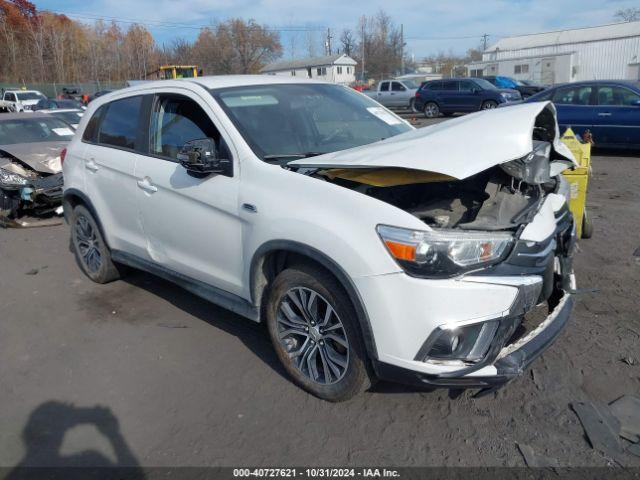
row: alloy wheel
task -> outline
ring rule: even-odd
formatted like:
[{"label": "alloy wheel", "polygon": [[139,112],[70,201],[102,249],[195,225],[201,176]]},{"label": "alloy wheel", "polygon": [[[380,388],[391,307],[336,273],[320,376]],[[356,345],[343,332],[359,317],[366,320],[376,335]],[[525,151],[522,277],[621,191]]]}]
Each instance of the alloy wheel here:
[{"label": "alloy wheel", "polygon": [[280,301],[276,316],[278,339],[296,368],[311,381],[324,385],[333,384],[341,380],[347,371],[349,360],[349,344],[344,326],[333,306],[317,292],[307,287],[295,287],[288,290]]},{"label": "alloy wheel", "polygon": [[89,221],[85,216],[81,215],[76,218],[74,228],[75,242],[82,261],[87,270],[93,273],[100,271],[102,263],[102,258],[99,247],[99,242],[95,230]]},{"label": "alloy wheel", "polygon": [[429,118],[434,118],[438,116],[439,114],[439,110],[438,106],[434,103],[428,103],[425,107],[424,114]]}]

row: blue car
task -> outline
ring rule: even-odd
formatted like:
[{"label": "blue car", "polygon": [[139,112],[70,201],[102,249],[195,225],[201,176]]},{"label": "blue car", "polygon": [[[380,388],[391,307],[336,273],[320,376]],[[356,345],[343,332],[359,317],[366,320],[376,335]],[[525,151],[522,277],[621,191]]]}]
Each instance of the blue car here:
[{"label": "blue car", "polygon": [[593,138],[597,146],[615,148],[640,148],[640,82],[626,81],[587,81],[555,86],[529,98],[525,102],[531,102],[551,100],[556,107],[561,132],[569,126],[577,133],[581,135],[588,129],[592,132]]},{"label": "blue car", "polygon": [[486,80],[479,78],[452,78],[448,79],[428,81],[423,83],[415,95],[415,110],[424,112],[426,118],[435,118],[441,114],[448,115],[460,112],[470,112],[495,108],[502,104],[521,100],[520,92],[512,89],[499,89]]}]

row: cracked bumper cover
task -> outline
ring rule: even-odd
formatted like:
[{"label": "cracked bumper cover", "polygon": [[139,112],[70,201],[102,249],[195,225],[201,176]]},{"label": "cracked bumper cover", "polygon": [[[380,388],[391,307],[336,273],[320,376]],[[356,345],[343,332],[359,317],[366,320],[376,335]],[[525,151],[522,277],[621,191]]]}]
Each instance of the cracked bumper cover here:
[{"label": "cracked bumper cover", "polygon": [[[427,374],[380,362],[376,363],[376,372],[380,378],[407,384],[451,388],[490,388],[500,386],[521,375],[526,368],[547,349],[551,346],[567,324],[574,304],[574,297],[569,293],[565,292],[558,304],[546,319],[534,330],[514,345],[502,348],[494,358],[492,362],[487,362],[455,371],[436,375]],[[488,376],[476,376],[471,374],[488,365],[492,365],[496,370],[495,374]]]}]

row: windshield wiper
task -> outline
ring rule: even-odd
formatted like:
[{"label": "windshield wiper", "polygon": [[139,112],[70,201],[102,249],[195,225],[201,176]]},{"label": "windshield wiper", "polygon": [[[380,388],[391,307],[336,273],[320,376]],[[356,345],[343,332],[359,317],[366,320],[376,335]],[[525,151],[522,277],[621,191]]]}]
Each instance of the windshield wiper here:
[{"label": "windshield wiper", "polygon": [[262,158],[264,161],[275,160],[288,160],[297,159],[308,158],[324,154],[329,152],[306,152],[302,153],[282,154],[271,154],[263,156]]}]

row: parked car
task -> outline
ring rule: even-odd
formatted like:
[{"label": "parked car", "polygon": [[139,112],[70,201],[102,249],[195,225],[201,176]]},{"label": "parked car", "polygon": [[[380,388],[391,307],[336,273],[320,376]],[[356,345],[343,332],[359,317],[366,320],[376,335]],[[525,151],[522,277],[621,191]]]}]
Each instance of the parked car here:
[{"label": "parked car", "polygon": [[608,81],[602,80],[571,83],[556,86],[529,98],[526,102],[552,101],[556,107],[558,114],[558,121],[562,130],[571,127],[578,135],[583,135],[586,130],[590,130],[596,145],[601,147],[624,148],[640,148],[640,82],[626,81]]},{"label": "parked car", "polygon": [[396,108],[407,108],[414,110],[415,94],[419,86],[410,80],[383,80],[377,84],[374,90],[362,90],[364,94],[372,98],[385,107]]},{"label": "parked car", "polygon": [[38,101],[34,108],[35,111],[42,110],[67,109],[85,109],[86,107],[80,102],[76,100],[68,99],[53,99],[45,98]]},{"label": "parked car", "polygon": [[0,116],[0,225],[20,225],[21,218],[27,215],[48,215],[62,212],[61,204],[63,183],[61,159],[61,153],[74,134],[68,124],[57,118],[35,112],[31,115],[13,113]]},{"label": "parked car", "polygon": [[522,98],[525,99],[542,91],[545,90],[545,87],[535,84],[532,82],[528,83],[504,76],[484,76],[483,78],[499,88],[503,88],[516,90],[520,93]]},{"label": "parked car", "polygon": [[37,111],[40,113],[45,113],[61,119],[70,125],[74,128],[74,130],[78,128],[79,123],[84,113],[84,109],[66,109],[63,108],[59,109],[47,109]]},{"label": "parked car", "polygon": [[424,112],[426,118],[435,118],[442,114],[449,115],[461,112],[471,112],[481,110],[494,109],[501,104],[520,101],[521,97],[518,91],[511,89],[499,89],[486,80],[479,78],[453,78],[442,80],[429,81],[421,85],[415,96],[415,110]]},{"label": "parked car", "polygon": [[115,90],[100,90],[89,96],[88,101],[90,102],[101,96],[105,95],[114,91]]},{"label": "parked car", "polygon": [[28,112],[32,111],[39,100],[47,98],[42,93],[36,90],[5,90],[0,101],[0,111],[17,112]]},{"label": "parked car", "polygon": [[[297,385],[326,400],[344,400],[367,388],[375,378],[444,387],[494,388],[519,375],[561,332],[571,311],[574,280],[571,264],[576,232],[566,201],[570,191],[560,172],[575,161],[560,139],[551,103],[526,104],[483,112],[419,130],[369,98],[347,87],[306,79],[245,75],[149,82],[92,101],[64,158],[64,209],[75,254],[83,273],[98,284],[113,281],[123,274],[122,264],[156,274],[254,321],[265,322],[278,357]],[[543,302],[546,313],[523,322],[524,315]]]}]

